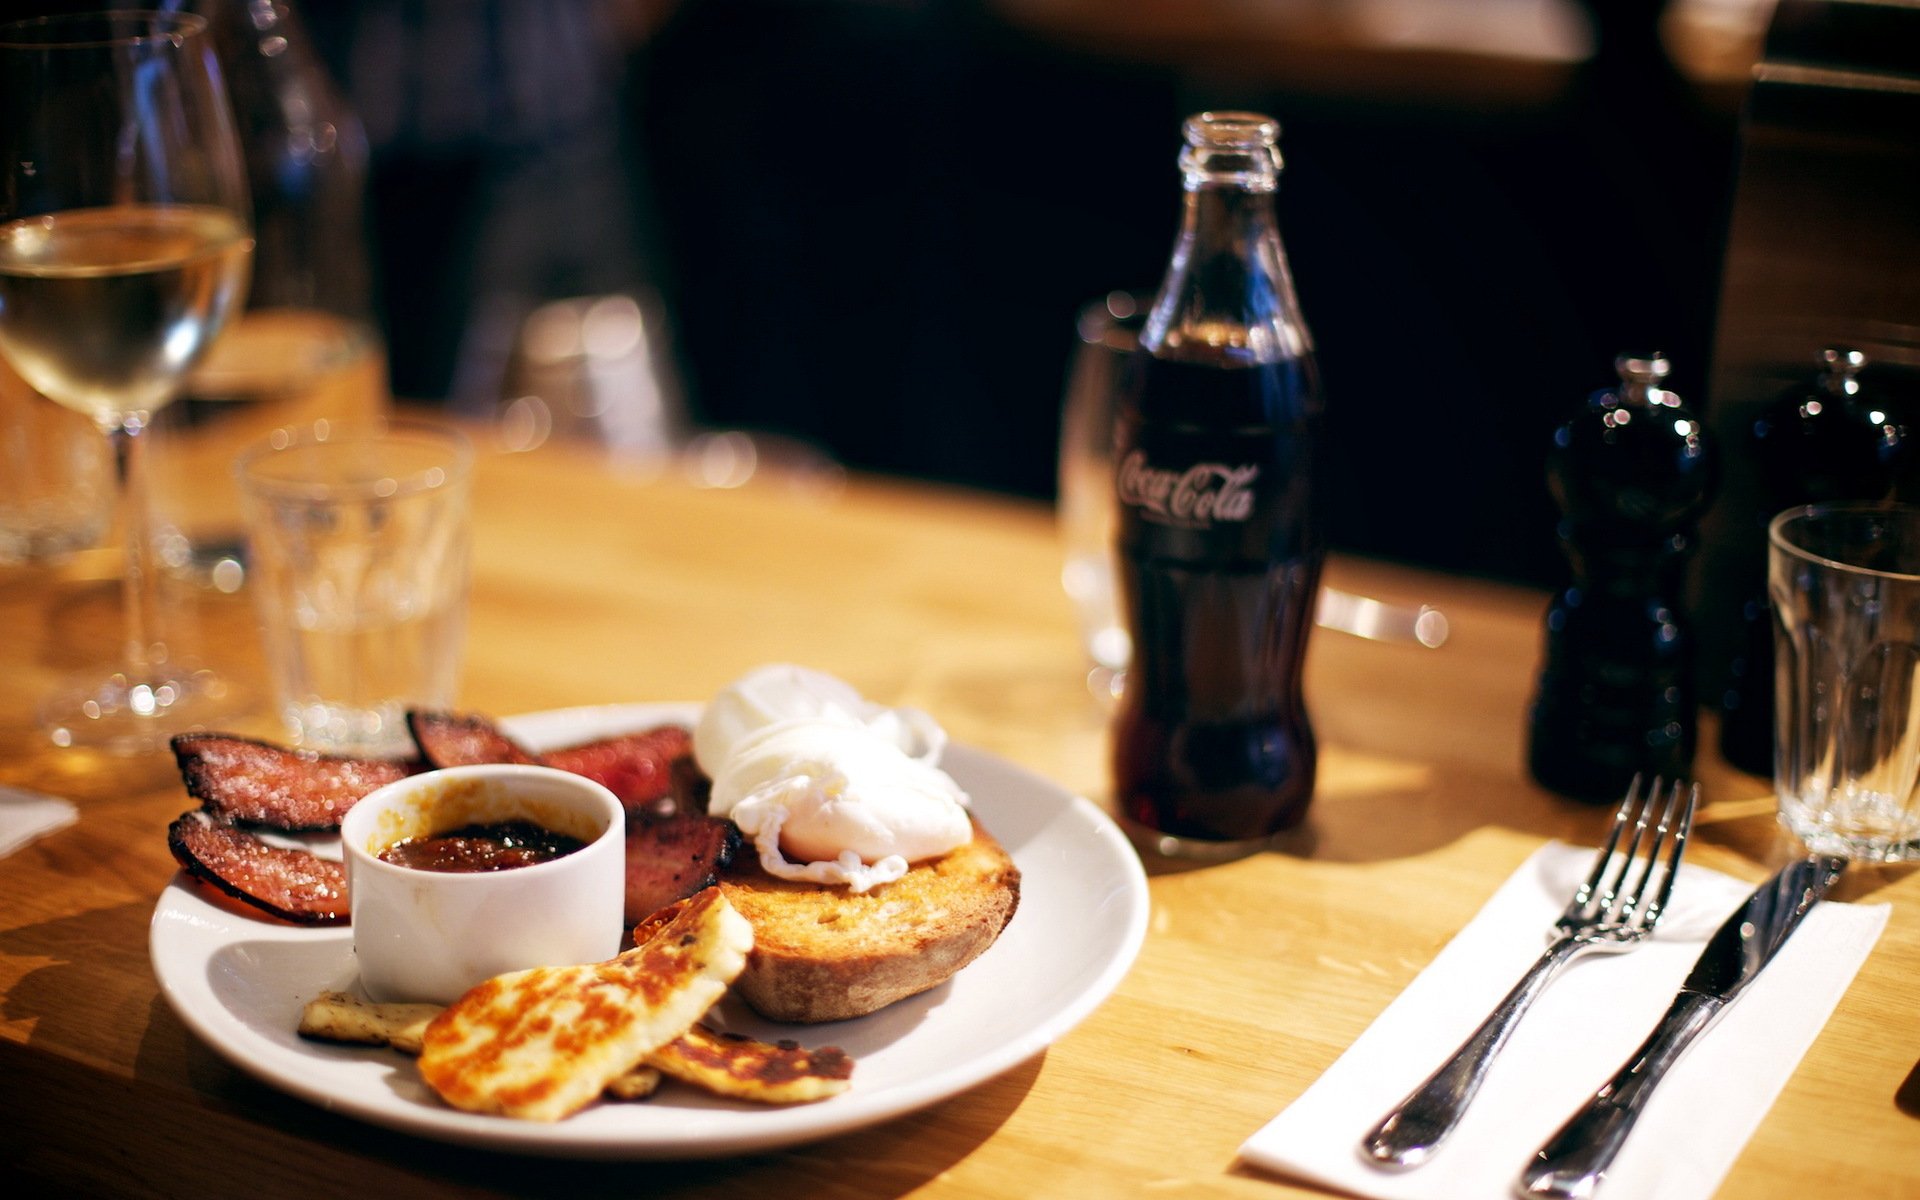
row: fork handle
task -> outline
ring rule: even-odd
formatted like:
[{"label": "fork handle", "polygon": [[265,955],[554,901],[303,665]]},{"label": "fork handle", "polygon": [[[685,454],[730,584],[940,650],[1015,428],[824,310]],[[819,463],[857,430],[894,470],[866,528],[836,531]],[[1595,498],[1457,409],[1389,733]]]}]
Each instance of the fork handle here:
[{"label": "fork handle", "polygon": [[1489,1015],[1444,1064],[1417,1087],[1362,1139],[1361,1149],[1366,1158],[1378,1166],[1401,1169],[1420,1166],[1455,1128],[1484,1080],[1491,1063],[1529,1007],[1554,975],[1587,944],[1565,933],[1556,938]]},{"label": "fork handle", "polygon": [[1515,1185],[1520,1196],[1583,1200],[1591,1196],[1627,1138],[1658,1081],[1725,1005],[1724,999],[1696,992],[1681,992],[1674,1000],[1658,1026],[1624,1066],[1537,1151]]}]

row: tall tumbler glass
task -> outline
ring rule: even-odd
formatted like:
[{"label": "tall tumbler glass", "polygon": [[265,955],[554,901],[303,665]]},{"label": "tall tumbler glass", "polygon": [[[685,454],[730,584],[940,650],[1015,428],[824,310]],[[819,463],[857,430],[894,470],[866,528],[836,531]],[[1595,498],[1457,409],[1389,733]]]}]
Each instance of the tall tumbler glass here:
[{"label": "tall tumbler glass", "polygon": [[1083,647],[1090,661],[1089,688],[1109,700],[1117,694],[1131,651],[1130,636],[1120,614],[1114,561],[1115,511],[1113,451],[1113,425],[1116,393],[1146,316],[1148,298],[1117,291],[1084,307],[1077,320],[1078,345],[1071,363],[1064,397],[1058,469],[1058,519],[1064,554],[1062,584],[1077,610]]},{"label": "tall tumbler glass", "polygon": [[397,421],[359,429],[318,422],[308,433],[282,432],[243,455],[237,465],[252,564],[250,578],[278,709],[289,730],[303,745],[328,752],[377,755],[406,748],[408,708],[447,708],[454,702],[464,641],[469,569],[469,477],[472,449],[458,433],[426,425]]},{"label": "tall tumbler glass", "polygon": [[91,419],[41,397],[0,356],[0,565],[46,561],[99,543],[106,533],[112,513],[114,483],[108,445]]},{"label": "tall tumbler glass", "polygon": [[1896,861],[1920,856],[1920,691],[1920,508],[1896,505],[1828,504],[1789,509],[1770,522],[1769,591],[1776,629],[1775,785],[1782,823],[1815,851],[1871,861]]}]

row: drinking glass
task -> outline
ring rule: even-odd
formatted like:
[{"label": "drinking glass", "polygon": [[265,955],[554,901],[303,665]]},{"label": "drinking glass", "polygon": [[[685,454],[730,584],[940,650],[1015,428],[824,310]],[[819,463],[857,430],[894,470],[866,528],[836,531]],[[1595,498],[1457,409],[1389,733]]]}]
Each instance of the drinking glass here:
[{"label": "drinking glass", "polygon": [[332,753],[379,755],[403,752],[410,745],[405,714],[411,708],[446,709],[455,699],[464,636],[469,574],[471,446],[459,432],[417,422],[390,421],[364,426],[320,421],[307,430],[283,430],[243,454],[236,465],[250,557],[248,589],[254,597],[278,710],[290,733],[305,747]]},{"label": "drinking glass", "polygon": [[111,474],[106,447],[90,419],[43,399],[0,359],[0,565],[51,561],[100,542],[111,514]]},{"label": "drinking glass", "polygon": [[1775,624],[1775,784],[1781,822],[1814,851],[1876,862],[1920,858],[1920,637],[1920,508],[1897,505],[1827,504],[1787,510],[1770,522],[1769,593]]},{"label": "drinking glass", "polygon": [[1113,431],[1115,397],[1148,311],[1148,297],[1117,290],[1083,307],[1076,323],[1077,341],[1064,396],[1058,467],[1058,520],[1064,555],[1061,584],[1076,608],[1083,648],[1089,660],[1088,687],[1097,697],[1116,698],[1131,654],[1131,638],[1120,612],[1113,558],[1116,517],[1114,492]]},{"label": "drinking glass", "polygon": [[42,726],[55,742],[134,754],[218,712],[226,689],[218,677],[174,661],[158,622],[157,589],[144,488],[144,431],[213,341],[245,290],[252,247],[249,205],[231,114],[201,18],[177,13],[118,11],[47,17],[0,26],[0,352],[28,383],[55,402],[90,417],[111,442],[125,547],[124,638],[120,661],[112,674],[60,690],[42,705]]}]

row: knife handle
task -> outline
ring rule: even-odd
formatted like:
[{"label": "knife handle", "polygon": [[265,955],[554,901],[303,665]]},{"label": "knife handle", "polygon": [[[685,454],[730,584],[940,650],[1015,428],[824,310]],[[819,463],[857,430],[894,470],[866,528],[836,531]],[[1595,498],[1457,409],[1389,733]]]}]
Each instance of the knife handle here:
[{"label": "knife handle", "polygon": [[1627,1138],[1658,1081],[1725,1005],[1724,999],[1696,992],[1683,992],[1676,996],[1654,1031],[1615,1076],[1601,1087],[1537,1152],[1516,1183],[1517,1194],[1526,1197],[1551,1197],[1557,1200],[1589,1200]]}]

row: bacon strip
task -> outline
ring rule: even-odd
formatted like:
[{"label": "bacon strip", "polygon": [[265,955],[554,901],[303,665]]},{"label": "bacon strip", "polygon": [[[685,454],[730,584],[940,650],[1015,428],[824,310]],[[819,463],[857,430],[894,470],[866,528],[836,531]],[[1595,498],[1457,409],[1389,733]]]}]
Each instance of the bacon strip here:
[{"label": "bacon strip", "polygon": [[692,758],[690,733],[681,726],[664,726],[533,755],[483,717],[424,712],[409,713],[409,723],[424,757],[410,760],[368,759],[324,755],[226,734],[182,734],[171,742],[187,790],[205,809],[184,815],[169,829],[169,844],[183,869],[248,903],[289,920],[320,924],[345,921],[348,914],[343,867],[300,851],[272,847],[240,825],[292,832],[332,831],[355,802],[377,788],[428,768],[478,762],[540,763],[595,779],[611,789],[628,808],[625,908],[629,925],[714,883],[740,843],[733,823],[705,816],[708,782]]},{"label": "bacon strip", "polygon": [[614,737],[548,752],[543,757],[544,764],[601,782],[619,798],[630,813],[651,807],[665,811],[675,808],[674,771],[676,761],[684,758],[691,762],[691,734],[684,727],[668,725],[641,732]]},{"label": "bacon strip", "polygon": [[374,789],[425,769],[479,763],[538,763],[579,774],[607,785],[630,811],[704,811],[706,781],[691,758],[691,737],[684,727],[670,726],[588,742],[537,756],[523,748],[483,717],[414,711],[408,719],[422,758],[401,760],[323,755],[232,735],[213,733],[182,734],[171,742],[188,793],[221,817],[288,832],[314,832],[336,827],[351,805]]},{"label": "bacon strip", "polygon": [[630,813],[627,827],[624,914],[627,925],[638,925],[663,908],[713,885],[739,846],[739,833],[731,821],[691,813],[662,816]]},{"label": "bacon strip", "polygon": [[705,814],[708,810],[712,782],[695,760],[689,739],[688,749],[673,759],[670,765],[671,811],[688,814]]},{"label": "bacon strip", "polygon": [[[691,765],[691,733],[682,726],[671,725],[600,739],[538,754],[528,751],[485,716],[418,710],[408,712],[409,727],[425,761],[436,768],[487,763],[540,764],[591,778],[609,788],[630,812],[649,809],[664,813],[680,809],[704,812],[705,796],[697,787],[705,778],[683,779],[683,763]],[[698,803],[680,803],[683,794]]]},{"label": "bacon strip", "polygon": [[344,865],[326,860],[305,851],[271,846],[252,832],[195,809],[174,820],[168,831],[169,848],[184,871],[245,903],[285,920],[308,925],[341,924],[350,918]]},{"label": "bacon strip", "polygon": [[414,710],[407,713],[407,721],[414,740],[426,762],[435,768],[485,764],[539,764],[541,759],[522,747],[485,717],[434,711]]},{"label": "bacon strip", "polygon": [[176,735],[171,744],[188,793],[221,817],[291,832],[321,831],[337,827],[345,812],[358,800],[375,789],[419,771],[423,765],[416,761],[338,757],[281,747],[247,738],[212,733]]}]

